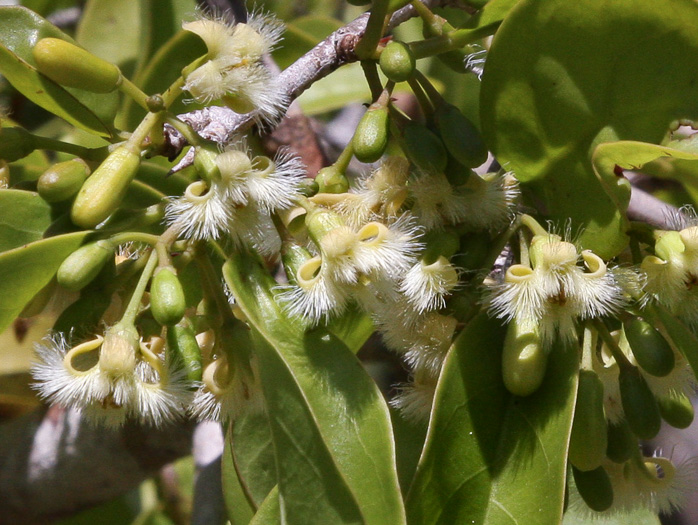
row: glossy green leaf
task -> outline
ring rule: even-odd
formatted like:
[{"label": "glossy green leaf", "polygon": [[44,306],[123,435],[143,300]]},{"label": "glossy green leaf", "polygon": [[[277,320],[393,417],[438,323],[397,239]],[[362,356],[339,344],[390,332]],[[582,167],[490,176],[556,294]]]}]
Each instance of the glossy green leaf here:
[{"label": "glossy green leaf", "polygon": [[369,102],[371,98],[370,91],[366,82],[361,67],[357,62],[341,67],[330,76],[319,80],[303,93],[297,99],[304,112],[309,115],[314,115],[341,108],[351,103],[358,102]]},{"label": "glossy green leaf", "polygon": [[45,152],[40,150],[36,150],[27,156],[14,162],[9,165],[10,171],[10,186],[13,186],[23,181],[36,181],[40,176],[51,164]]},{"label": "glossy green leaf", "polygon": [[614,256],[627,245],[624,214],[628,199],[627,188],[613,185],[610,178],[603,187],[592,171],[590,155],[597,144],[615,140],[634,140],[651,143],[661,142],[672,120],[698,118],[698,84],[694,64],[698,58],[698,33],[692,30],[698,22],[698,4],[690,0],[659,0],[651,2],[620,0],[614,2],[539,0],[522,0],[508,15],[496,34],[487,60],[481,94],[481,117],[485,140],[503,166],[514,171],[525,186],[545,208],[542,213],[560,222],[572,218],[574,228],[585,227],[578,242],[605,257]]},{"label": "glossy green leaf", "polygon": [[274,487],[262,504],[251,522],[251,525],[273,525],[281,523],[281,511],[279,497],[278,487]]},{"label": "glossy green leaf", "polygon": [[438,385],[426,443],[406,504],[410,524],[433,524],[474,523],[490,525],[511,524],[546,525],[560,522],[563,508],[567,449],[576,392],[577,350],[558,344],[551,350],[546,377],[538,391],[525,398],[513,396],[505,390],[501,377],[501,354],[504,332],[499,321],[482,313],[473,319],[455,341],[446,359]]},{"label": "glossy green leaf", "polygon": [[332,318],[327,325],[327,330],[344,343],[353,353],[357,353],[375,330],[373,322],[370,316],[365,312],[356,306],[354,306],[338,317]]},{"label": "glossy green leaf", "polygon": [[5,329],[14,318],[19,314],[26,303],[51,280],[60,265],[66,257],[81,245],[88,232],[77,232],[44,239],[5,252],[0,254],[0,280],[3,284],[3,292],[0,296],[0,332]]},{"label": "glossy green leaf", "polygon": [[43,233],[51,223],[51,208],[37,193],[25,191],[8,189],[0,189],[0,253],[41,239]]},{"label": "glossy green leaf", "polygon": [[221,466],[223,495],[229,521],[233,525],[247,525],[253,517],[255,510],[248,499],[235,466],[229,433],[226,437]]},{"label": "glossy green leaf", "polygon": [[58,38],[73,42],[73,40],[47,21],[31,11],[21,6],[0,7],[0,73],[19,91],[31,101],[74,125],[91,132],[107,136],[111,136],[111,123],[116,111],[118,100],[118,93],[97,94],[77,89],[63,88],[37,71],[32,56],[32,48],[39,39],[47,37]]},{"label": "glossy green leaf", "polygon": [[394,448],[387,406],[376,386],[349,349],[322,327],[304,333],[300,326],[285,315],[275,300],[272,289],[276,284],[259,262],[248,253],[236,253],[224,266],[224,277],[254,330],[253,335],[267,408],[274,416],[270,422],[276,457],[282,512],[288,523],[374,523],[384,525],[404,522],[405,518],[396,473]]}]

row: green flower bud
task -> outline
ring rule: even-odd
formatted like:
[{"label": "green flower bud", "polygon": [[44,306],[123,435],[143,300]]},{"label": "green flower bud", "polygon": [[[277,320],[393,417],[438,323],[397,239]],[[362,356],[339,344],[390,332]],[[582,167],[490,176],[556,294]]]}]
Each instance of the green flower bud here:
[{"label": "green flower bud", "polygon": [[379,60],[379,65],[382,71],[388,79],[396,83],[405,81],[410,78],[415,70],[416,62],[415,56],[407,44],[403,42],[393,40],[389,42],[381,53]]},{"label": "green flower bud", "polygon": [[89,174],[90,170],[86,163],[82,159],[76,158],[71,160],[55,164],[43,173],[39,178],[37,182],[37,190],[39,194],[45,201],[50,203],[63,201],[71,198],[79,191],[82,185]]},{"label": "green flower bud", "polygon": [[150,286],[150,304],[151,312],[156,321],[163,325],[169,326],[178,323],[182,318],[186,309],[186,302],[184,292],[181,284],[173,268],[167,267],[162,267],[157,269]]},{"label": "green flower bud", "polygon": [[413,163],[424,170],[443,172],[446,168],[448,159],[446,150],[440,138],[432,132],[425,126],[415,121],[411,121],[402,129],[402,147],[404,152]]},{"label": "green flower bud", "polygon": [[638,442],[637,438],[632,432],[626,421],[622,421],[617,424],[609,423],[607,429],[607,443],[606,456],[613,462],[622,464],[629,460],[638,449]]},{"label": "green flower bud", "polygon": [[622,405],[628,425],[634,434],[642,439],[651,439],[658,434],[661,424],[661,417],[657,402],[645,380],[636,367],[621,367],[619,375],[619,383]]},{"label": "green flower bud", "polygon": [[200,381],[202,376],[202,360],[201,351],[194,332],[189,323],[183,322],[167,328],[167,351],[173,362],[179,367],[183,368],[186,373],[186,378],[190,381]]},{"label": "green flower bud", "polygon": [[515,318],[508,325],[503,348],[502,363],[502,374],[505,387],[513,394],[519,396],[528,396],[535,392],[540,386],[546,373],[547,363],[547,357],[540,338],[537,321],[533,320]]},{"label": "green flower bud", "polygon": [[488,151],[477,128],[461,112],[455,105],[444,102],[437,106],[434,116],[441,139],[449,153],[461,164],[470,168],[476,167],[486,162]]},{"label": "green flower bud", "polygon": [[98,93],[109,93],[118,87],[122,80],[121,73],[118,67],[65,40],[54,38],[43,38],[37,42],[32,51],[33,57],[39,71],[60,85],[76,88]]},{"label": "green flower bud", "polygon": [[76,291],[81,289],[91,282],[98,274],[108,261],[114,257],[114,251],[115,247],[108,241],[104,240],[99,241],[87,244],[81,247],[66,258],[59,268],[57,274],[57,280],[60,285],[66,289]]},{"label": "green flower bud", "polygon": [[625,323],[624,328],[625,334],[633,354],[639,366],[648,373],[654,376],[663,377],[667,375],[674,369],[675,363],[675,358],[673,350],[664,337],[649,323],[643,320],[634,317],[631,321]]},{"label": "green flower bud", "polygon": [[13,162],[25,157],[31,153],[36,149],[34,137],[24,129],[20,127],[0,127],[0,159],[9,162]]},{"label": "green flower bud", "polygon": [[584,501],[591,509],[597,512],[602,512],[608,509],[612,505],[614,496],[613,489],[609,476],[603,467],[599,466],[598,468],[588,471],[582,471],[572,467],[573,476],[577,490]]},{"label": "green flower bud", "polygon": [[140,165],[140,156],[126,147],[122,146],[112,152],[83,184],[73,204],[71,211],[71,219],[75,224],[84,228],[92,228],[104,220],[116,210],[121,203],[131,182],[135,176]]},{"label": "green flower bud", "polygon": [[354,154],[359,161],[367,163],[375,162],[380,159],[386,149],[388,142],[388,131],[389,117],[388,108],[382,105],[377,107],[370,106],[358,124],[352,139],[353,150]]},{"label": "green flower bud", "polygon": [[579,376],[579,384],[569,448],[569,459],[573,466],[582,471],[589,471],[598,468],[606,457],[607,443],[607,425],[603,406],[604,394],[603,384],[597,374],[591,370],[581,370]]},{"label": "green flower bud", "polygon": [[339,169],[334,165],[332,165],[319,170],[315,178],[319,193],[345,193],[349,188],[349,183],[347,178],[343,171]]},{"label": "green flower bud", "polygon": [[668,395],[658,398],[658,403],[661,416],[670,426],[680,429],[684,429],[691,425],[694,418],[694,410],[690,400],[685,394],[674,391]]}]

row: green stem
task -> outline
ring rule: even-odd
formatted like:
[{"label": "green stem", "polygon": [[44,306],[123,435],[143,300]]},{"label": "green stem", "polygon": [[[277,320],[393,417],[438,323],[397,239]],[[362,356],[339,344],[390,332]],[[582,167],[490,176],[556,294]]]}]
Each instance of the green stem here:
[{"label": "green stem", "polygon": [[620,348],[618,344],[610,333],[608,329],[600,319],[593,319],[591,322],[597,332],[609,349],[620,369],[626,369],[633,368],[633,366],[628,359],[625,354]]},{"label": "green stem", "polygon": [[133,99],[136,103],[147,111],[150,111],[147,103],[148,95],[146,94],[139,88],[128,79],[122,76],[122,81],[119,86],[119,90],[126,95]]},{"label": "green stem", "polygon": [[164,112],[160,112],[158,113],[148,113],[134,131],[126,143],[125,146],[135,153],[139,153],[143,148],[143,143],[152,129],[160,125],[164,117]]},{"label": "green stem", "polygon": [[377,66],[375,61],[366,60],[361,62],[361,65],[372,95],[372,100],[377,100],[383,91],[383,87],[378,72]]},{"label": "green stem", "polygon": [[132,242],[136,242],[155,246],[160,241],[160,237],[156,235],[139,232],[123,232],[109,237],[109,241],[117,245]]},{"label": "green stem", "polygon": [[165,121],[178,131],[187,141],[191,146],[199,146],[209,142],[198,134],[191,126],[184,122],[173,116],[168,116]]},{"label": "green stem", "polygon": [[158,257],[156,251],[151,251],[146,265],[132,294],[122,318],[121,322],[125,322],[133,325],[140,309],[141,301],[146,289],[147,285],[158,262]]},{"label": "green stem", "polygon": [[546,235],[548,234],[547,230],[540,225],[533,217],[527,214],[521,214],[520,217],[521,223],[531,231],[533,235]]},{"label": "green stem", "polygon": [[477,28],[472,29],[468,28],[458,29],[436,37],[410,43],[410,47],[417,59],[436,55],[464,47],[464,46],[475,42],[494,33],[500,22]]},{"label": "green stem", "polygon": [[[185,82],[184,76],[180,76],[179,78],[174,81],[166,91],[162,94],[162,98],[164,106],[167,109],[173,104],[182,93]],[[196,60],[195,63],[199,63]]]},{"label": "green stem", "polygon": [[98,148],[88,148],[46,137],[32,135],[35,146],[39,149],[58,151],[74,155],[84,160],[100,162],[104,160],[108,155],[109,151],[107,146]]},{"label": "green stem", "polygon": [[380,40],[383,36],[387,20],[389,0],[374,0],[372,6],[365,32],[355,49],[356,55],[362,60],[367,59],[372,56],[376,49]]},{"label": "green stem", "polygon": [[429,98],[423,89],[421,84],[417,80],[413,75],[407,81],[421,108],[424,115],[427,119],[430,119],[434,112],[434,107]]}]

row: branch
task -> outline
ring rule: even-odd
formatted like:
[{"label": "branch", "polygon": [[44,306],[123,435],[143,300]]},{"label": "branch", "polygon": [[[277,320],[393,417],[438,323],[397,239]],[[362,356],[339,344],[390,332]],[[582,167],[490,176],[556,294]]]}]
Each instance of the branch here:
[{"label": "branch", "polygon": [[[278,76],[279,85],[283,86],[285,98],[288,105],[314,83],[341,66],[358,60],[354,50],[365,30],[369,13],[364,13],[353,21],[334,32],[282,72]],[[226,107],[213,106],[177,116],[205,138],[221,143],[227,143],[234,134],[242,132],[250,128],[255,122],[255,113],[239,114]],[[168,124],[164,130],[166,145],[166,153],[170,159],[175,158],[187,144],[183,136]],[[417,12],[409,5],[395,12],[389,21],[388,30],[415,16]],[[193,152],[189,151],[171,171],[176,172],[188,166],[193,162]],[[423,0],[426,5],[435,4],[437,0]]]}]

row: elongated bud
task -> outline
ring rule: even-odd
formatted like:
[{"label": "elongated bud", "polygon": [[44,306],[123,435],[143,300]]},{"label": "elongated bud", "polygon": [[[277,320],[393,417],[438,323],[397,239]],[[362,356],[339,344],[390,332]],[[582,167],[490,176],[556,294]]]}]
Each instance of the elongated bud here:
[{"label": "elongated bud", "polygon": [[626,419],[630,428],[635,435],[642,439],[651,439],[658,434],[661,424],[661,417],[657,402],[645,380],[636,367],[621,367],[619,375],[619,385],[622,404]]},{"label": "elongated bud", "polygon": [[502,363],[502,374],[505,386],[512,394],[520,396],[527,396],[535,392],[540,386],[544,378],[547,366],[547,356],[542,345],[538,329],[538,324],[535,320],[521,319],[514,318],[508,325],[503,348]]},{"label": "elongated bud", "polygon": [[379,160],[385,151],[388,143],[388,129],[389,119],[388,108],[382,105],[376,107],[372,105],[366,112],[358,124],[353,137],[352,142],[354,154],[359,161],[367,163],[375,162]]},{"label": "elongated bud", "polygon": [[139,338],[139,334],[133,325],[117,324],[112,327],[106,332],[100,353],[99,364],[101,371],[113,377],[127,377],[134,373],[136,365],[136,353],[138,348]]},{"label": "elongated bud", "polygon": [[589,471],[600,467],[606,456],[607,444],[607,425],[604,410],[604,392],[603,383],[595,372],[591,370],[581,370],[579,376],[579,384],[569,448],[569,459],[573,466],[582,471]]},{"label": "elongated bud", "polygon": [[663,377],[667,375],[674,369],[675,363],[675,358],[673,350],[661,334],[649,323],[643,320],[634,317],[631,321],[625,323],[624,328],[625,334],[633,354],[639,366],[649,374],[659,377]]},{"label": "elongated bud", "polygon": [[25,157],[31,153],[36,149],[35,140],[31,134],[21,127],[0,127],[0,159],[9,162],[13,162]]},{"label": "elongated bud", "polygon": [[402,129],[402,147],[404,152],[411,161],[419,167],[425,170],[443,172],[446,168],[448,159],[445,148],[440,138],[431,131],[425,126],[415,121],[411,121]]},{"label": "elongated bud", "polygon": [[658,399],[658,403],[661,416],[670,426],[680,429],[685,429],[693,422],[694,416],[694,410],[690,399],[683,393],[675,391]]},{"label": "elongated bud", "polygon": [[609,423],[607,430],[607,445],[606,456],[613,462],[622,464],[629,460],[633,454],[637,452],[639,444],[637,438],[632,432],[626,421],[622,421],[617,424]]},{"label": "elongated bud", "polygon": [[379,65],[382,71],[388,79],[394,82],[399,82],[406,81],[415,72],[416,61],[415,57],[408,45],[403,42],[393,40],[389,42],[381,53],[379,60]]},{"label": "elongated bud", "polygon": [[105,93],[110,92],[117,88],[121,82],[121,73],[118,67],[65,40],[54,38],[43,38],[37,42],[32,51],[33,56],[39,71],[57,83],[64,86],[82,89],[98,93]]},{"label": "elongated bud", "polygon": [[113,244],[105,240],[101,240],[96,242],[87,244],[81,247],[66,258],[59,268],[57,274],[57,280],[60,285],[66,289],[76,291],[81,289],[91,282],[109,260],[113,258],[115,248]]},{"label": "elongated bud", "polygon": [[449,153],[461,164],[470,168],[476,167],[487,161],[488,151],[477,128],[462,113],[455,105],[444,102],[437,106],[434,116],[436,121],[441,139]]},{"label": "elongated bud", "polygon": [[150,292],[150,303],[151,311],[155,320],[163,325],[169,326],[178,323],[183,317],[186,307],[186,302],[184,292],[181,283],[177,277],[174,269],[169,267],[162,267],[157,269],[151,283]]},{"label": "elongated bud", "polygon": [[86,163],[82,159],[76,158],[68,161],[57,163],[44,172],[39,178],[37,182],[37,192],[45,201],[50,203],[63,201],[71,198],[78,192],[89,174],[90,170]]},{"label": "elongated bud", "polygon": [[202,360],[201,351],[194,332],[187,322],[183,322],[176,325],[167,327],[167,351],[170,357],[177,368],[181,367],[185,371],[187,380],[192,381],[200,381],[202,377]]},{"label": "elongated bud", "polygon": [[140,156],[126,147],[122,146],[112,152],[83,184],[73,204],[71,211],[71,219],[75,224],[84,228],[92,228],[104,220],[116,210],[121,203],[131,182],[137,173],[140,163]]},{"label": "elongated bud", "polygon": [[572,469],[574,479],[577,490],[584,501],[591,509],[597,512],[603,512],[612,506],[614,497],[613,488],[609,476],[602,466],[590,471],[581,471],[573,466]]}]

